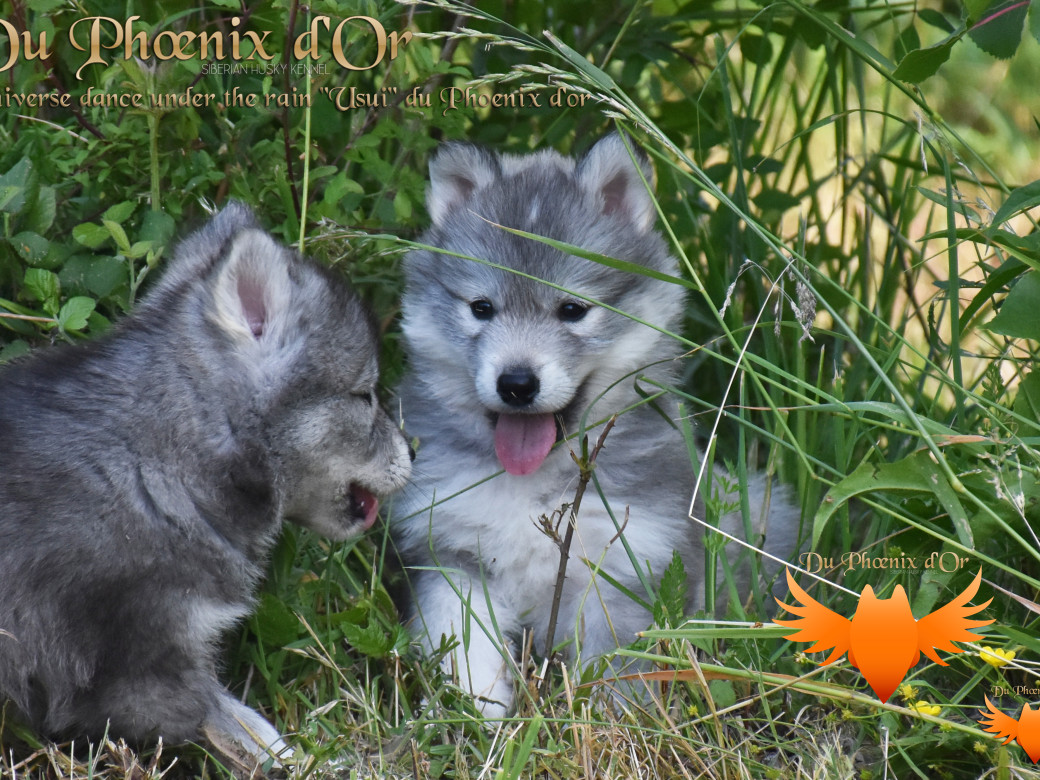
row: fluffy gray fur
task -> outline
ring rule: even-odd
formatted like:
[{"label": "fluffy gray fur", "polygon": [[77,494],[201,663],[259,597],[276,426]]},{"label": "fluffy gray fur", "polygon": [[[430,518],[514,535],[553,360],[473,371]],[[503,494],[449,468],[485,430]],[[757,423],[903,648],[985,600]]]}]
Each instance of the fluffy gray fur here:
[{"label": "fluffy gray fur", "polygon": [[0,438],[5,456],[0,478],[0,700],[7,697],[43,733],[56,737],[113,735],[140,742],[160,736],[169,743],[204,738],[244,765],[287,750],[277,731],[255,712],[237,702],[216,679],[220,635],[250,611],[267,553],[286,518],[334,539],[348,538],[374,517],[374,499],[402,486],[411,470],[407,443],[376,402],[377,348],[372,320],[350,290],[327,270],[286,250],[260,229],[248,208],[233,204],[181,244],[165,276],[146,299],[109,335],[86,345],[45,350],[0,371]]},{"label": "fluffy gray fur", "polygon": [[[598,305],[575,317],[589,297],[667,331],[679,332],[685,303],[681,286],[614,269],[502,230],[500,225],[544,236],[675,276],[678,265],[653,227],[656,209],[646,187],[654,172],[640,151],[633,158],[620,135],[606,137],[578,161],[549,151],[520,156],[500,155],[469,144],[444,145],[431,162],[428,207],[434,223],[422,240],[451,252],[486,260],[557,286],[446,254],[420,250],[407,256],[404,328],[410,367],[399,393],[405,426],[420,441],[413,484],[395,504],[392,528],[406,563],[414,565],[415,629],[429,650],[454,633],[461,644],[444,662],[478,698],[485,715],[503,715],[513,705],[512,669],[522,631],[533,632],[535,650],[543,649],[561,550],[536,521],[573,500],[579,474],[570,454],[576,442],[558,443],[532,474],[504,473],[495,447],[500,414],[555,414],[561,434],[575,432],[584,413],[593,443],[601,430],[593,424],[640,402],[635,374],[670,385],[676,381],[677,342],[660,332]],[[596,565],[633,593],[647,596],[606,508],[608,504],[619,524],[631,512],[623,537],[655,584],[677,550],[690,577],[690,609],[703,604],[703,552],[701,526],[689,518],[694,479],[682,435],[660,413],[677,418],[675,399],[665,397],[620,415],[594,470],[607,499],[604,505],[591,485],[584,497],[568,565],[556,639],[572,638],[571,651],[587,662],[633,640],[652,618],[639,604],[590,570]],[[775,495],[770,508],[765,481],[758,477],[749,487],[753,516],[772,550],[792,550],[799,513]],[[523,399],[503,388],[502,376],[518,374],[530,380]],[[728,517],[726,525],[735,530],[740,518]],[[692,514],[705,517],[699,498]]]}]

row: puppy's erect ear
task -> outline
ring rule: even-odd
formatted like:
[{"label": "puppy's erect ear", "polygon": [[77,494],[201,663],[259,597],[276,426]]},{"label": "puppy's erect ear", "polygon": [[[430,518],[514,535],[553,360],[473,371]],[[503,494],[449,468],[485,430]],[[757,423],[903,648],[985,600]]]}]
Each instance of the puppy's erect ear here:
[{"label": "puppy's erect ear", "polygon": [[239,346],[272,341],[278,335],[273,332],[284,326],[284,319],[291,306],[292,283],[288,269],[293,255],[260,229],[247,229],[238,234],[229,242],[226,259],[219,270],[213,295],[214,301],[213,319]]},{"label": "puppy's erect ear", "polygon": [[[578,167],[578,179],[582,186],[591,196],[604,214],[629,220],[640,233],[649,230],[653,223],[655,214],[654,204],[643,178],[653,188],[654,171],[642,150],[630,142],[632,153],[639,165],[637,169],[622,137],[615,133],[597,142],[581,160]],[[639,169],[643,175],[641,179]]]},{"label": "puppy's erect ear", "polygon": [[450,143],[441,146],[429,164],[430,185],[427,191],[427,207],[435,226],[441,226],[451,212],[466,207],[475,193],[492,182],[499,175],[500,167],[495,155],[482,147],[463,143]]}]

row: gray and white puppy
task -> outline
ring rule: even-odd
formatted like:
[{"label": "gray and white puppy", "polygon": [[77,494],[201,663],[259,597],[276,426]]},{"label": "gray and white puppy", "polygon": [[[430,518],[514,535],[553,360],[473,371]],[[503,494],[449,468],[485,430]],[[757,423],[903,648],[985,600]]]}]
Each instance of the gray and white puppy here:
[{"label": "gray and white puppy", "polygon": [[[646,187],[654,173],[641,151],[631,155],[620,135],[607,136],[578,161],[549,151],[513,157],[463,143],[443,146],[431,162],[428,207],[434,224],[422,240],[432,245],[519,271],[525,276],[438,252],[416,251],[407,256],[403,327],[411,367],[399,391],[404,423],[420,443],[412,486],[396,501],[391,526],[405,562],[414,565],[415,627],[428,649],[437,648],[442,636],[457,635],[461,644],[447,660],[490,717],[507,713],[514,697],[510,669],[522,630],[533,632],[535,650],[544,648],[561,550],[537,520],[574,500],[579,471],[570,454],[575,442],[556,445],[587,414],[590,441],[596,442],[602,421],[623,410],[597,459],[595,473],[607,501],[600,501],[592,485],[584,496],[567,567],[556,638],[571,637],[585,662],[631,642],[652,620],[645,608],[609,580],[645,599],[649,597],[632,560],[655,586],[677,550],[690,579],[690,609],[703,603],[703,553],[701,526],[688,517],[694,480],[684,438],[659,410],[674,419],[679,414],[671,396],[643,405],[633,377],[641,373],[645,393],[675,382],[677,343],[659,330],[679,331],[685,303],[682,286],[613,268],[504,231],[500,225],[551,238],[675,277],[678,265],[653,227],[656,209]],[[780,499],[770,508],[764,479],[748,486],[760,543],[768,526],[771,549],[791,550],[799,514]],[[740,516],[728,516],[726,526],[743,534]],[[705,517],[700,499],[692,513]],[[589,298],[631,315],[590,303]]]},{"label": "gray and white puppy", "polygon": [[169,743],[204,738],[245,767],[289,751],[277,731],[257,713],[236,701],[217,679],[218,642],[225,631],[250,612],[266,556],[286,518],[333,539],[348,538],[375,522],[378,499],[404,485],[411,469],[407,442],[377,403],[377,344],[372,320],[347,286],[325,269],[290,252],[261,230],[249,209],[233,203],[181,244],[162,281],[111,334],[86,345],[45,350],[0,372],[0,700],[8,699],[43,733],[57,737],[113,735],[137,741],[161,737]]}]

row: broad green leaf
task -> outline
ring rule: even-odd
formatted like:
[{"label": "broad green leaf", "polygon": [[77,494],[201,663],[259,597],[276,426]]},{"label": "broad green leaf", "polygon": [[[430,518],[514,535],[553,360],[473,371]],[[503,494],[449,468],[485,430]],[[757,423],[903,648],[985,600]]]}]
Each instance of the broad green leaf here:
[{"label": "broad green leaf", "polygon": [[894,463],[869,464],[865,462],[829,490],[815,516],[813,526],[813,547],[817,546],[827,523],[839,507],[855,496],[878,491],[910,491],[934,496],[945,509],[951,520],[960,543],[969,549],[974,546],[972,532],[964,509],[945,476],[931,458],[930,453],[921,451]]},{"label": "broad green leaf", "polygon": [[34,232],[28,231],[23,231],[11,237],[9,241],[19,255],[30,265],[37,265],[46,258],[51,245],[46,239]]},{"label": "broad green leaf", "polygon": [[111,294],[119,285],[128,281],[127,264],[119,259],[109,256],[75,255],[67,261],[59,274],[62,285],[70,291],[80,291],[87,292],[99,298],[103,298]]},{"label": "broad green leaf", "polygon": [[395,214],[401,220],[405,221],[411,218],[412,212],[412,204],[410,199],[404,190],[399,190],[395,196],[393,201]]},{"label": "broad green leaf", "polygon": [[999,225],[1005,222],[1013,216],[1023,211],[1040,206],[1040,179],[1017,188],[1011,192],[993,217],[992,224]]},{"label": "broad green leaf", "polygon": [[99,247],[111,238],[110,232],[102,226],[92,223],[82,223],[73,228],[72,234],[74,239],[79,243],[91,249],[95,249]]},{"label": "broad green leaf", "polygon": [[53,187],[43,186],[38,189],[35,195],[20,216],[20,224],[23,229],[45,236],[53,225],[56,214],[56,195]]},{"label": "broad green leaf", "polygon": [[901,32],[896,41],[896,59],[901,60],[909,53],[920,48],[921,44],[920,38],[912,22]]},{"label": "broad green leaf", "polygon": [[753,33],[746,33],[739,38],[739,44],[742,55],[748,61],[759,65],[763,65],[771,60],[773,56],[773,48],[769,38],[765,36]]},{"label": "broad green leaf", "polygon": [[393,646],[393,641],[381,627],[373,621],[368,625],[362,626],[352,622],[346,621],[339,625],[347,642],[359,651],[371,657],[378,658],[384,658]]},{"label": "broad green leaf", "polygon": [[293,642],[300,636],[300,620],[286,604],[275,596],[269,593],[262,593],[259,605],[252,619],[254,630],[264,644],[273,647],[282,647]]},{"label": "broad green leaf", "polygon": [[765,211],[783,212],[796,207],[802,202],[799,198],[785,191],[776,189],[765,189],[751,199],[760,210]]},{"label": "broad green leaf", "polygon": [[[1013,56],[1020,42],[1027,12],[1029,0],[1006,0],[988,8],[978,20],[976,24],[969,29],[969,37],[984,51],[999,59],[1007,59]],[[970,18],[977,18],[973,14]]]},{"label": "broad green leaf", "polygon": [[999,311],[993,319],[981,326],[993,332],[1015,338],[1026,338],[1040,341],[1040,274],[1034,271],[1023,275],[1011,289]]},{"label": "broad green leaf", "polygon": [[129,240],[125,231],[119,223],[108,219],[103,219],[102,221],[105,228],[111,235],[115,242],[120,252],[124,254],[128,253],[130,249],[130,245]]},{"label": "broad green leaf", "polygon": [[[954,238],[1000,247],[1011,257],[1032,268],[1040,270],[1040,230],[1023,236],[1019,236],[1008,231],[991,227],[984,230],[973,228],[959,228],[953,232]],[[926,234],[921,240],[945,239],[949,234],[945,230]]]},{"label": "broad green leaf", "polygon": [[148,210],[144,215],[139,233],[139,240],[153,242],[155,246],[165,246],[172,238],[175,232],[175,224],[173,218],[168,214],[164,212]]},{"label": "broad green leaf", "polygon": [[[926,198],[946,209],[951,209],[964,216],[969,223],[980,224],[981,222],[977,211],[947,194],[930,189],[922,186],[917,187],[918,192]],[[947,235],[945,231],[939,231],[924,237],[927,238],[933,238]]]},{"label": "broad green leaf", "polygon": [[30,180],[32,173],[32,165],[28,158],[23,158],[4,174],[0,176],[0,211],[13,214],[19,213],[26,204],[26,197],[30,187]]},{"label": "broad green leaf", "polygon": [[925,8],[918,11],[918,18],[924,23],[941,30],[947,34],[951,34],[955,32],[956,26],[940,12],[929,8]]},{"label": "broad green leaf", "polygon": [[57,275],[48,270],[37,268],[30,268],[25,271],[23,282],[25,290],[43,305],[45,311],[52,315],[56,314],[60,287]]},{"label": "broad green leaf", "polygon": [[681,624],[685,617],[688,590],[687,577],[679,551],[673,551],[672,560],[663,573],[654,609],[655,624],[662,627],[675,627]]},{"label": "broad green leaf", "polygon": [[991,272],[983,285],[964,309],[960,317],[960,326],[962,331],[968,328],[973,317],[982,307],[1016,278],[1027,272],[1028,267],[1016,258],[1010,258],[997,269]]},{"label": "broad green leaf", "polygon": [[57,317],[60,328],[64,331],[80,331],[86,327],[88,318],[96,306],[96,300],[83,296],[78,296],[69,299],[61,308]]},{"label": "broad green leaf", "polygon": [[982,18],[989,7],[994,4],[993,0],[964,0],[963,4],[969,20],[973,23],[977,22]]},{"label": "broad green leaf", "polygon": [[103,221],[107,220],[118,223],[122,223],[131,216],[136,207],[135,203],[131,201],[123,201],[107,209],[102,216]]},{"label": "broad green leaf", "polygon": [[1034,436],[1040,433],[1040,372],[1031,371],[1019,385],[1018,392],[1014,401],[1013,410],[1023,417],[1036,422],[1032,430],[1020,430],[1020,436]]},{"label": "broad green leaf", "polygon": [[21,339],[16,339],[0,348],[0,364],[4,363],[19,357],[29,354],[32,351],[27,342]]},{"label": "broad green leaf", "polygon": [[912,83],[919,83],[934,75],[943,64],[949,59],[953,45],[960,39],[960,33],[941,43],[930,47],[909,52],[899,63],[893,74],[895,78]]},{"label": "broad green leaf", "polygon": [[137,241],[128,250],[123,253],[128,259],[137,259],[146,255],[155,248],[152,241]]},{"label": "broad green leaf", "polygon": [[[16,213],[20,210],[21,205],[24,201],[24,190],[20,187],[16,185],[0,185],[0,211],[8,213]],[[21,200],[15,200],[21,196]]]}]

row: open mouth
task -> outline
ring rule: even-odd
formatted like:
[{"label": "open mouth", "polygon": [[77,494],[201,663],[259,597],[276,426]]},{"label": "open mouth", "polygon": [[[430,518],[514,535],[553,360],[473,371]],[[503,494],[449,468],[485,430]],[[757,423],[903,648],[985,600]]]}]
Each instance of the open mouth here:
[{"label": "open mouth", "polygon": [[494,443],[496,455],[507,473],[518,476],[530,474],[538,470],[556,443],[563,440],[566,427],[578,402],[576,397],[569,405],[555,412],[531,413],[501,413],[489,412],[489,418],[494,429]]},{"label": "open mouth", "polygon": [[357,522],[362,524],[364,529],[371,528],[375,522],[379,506],[379,502],[374,494],[353,482],[349,489],[349,508],[351,517]]}]

